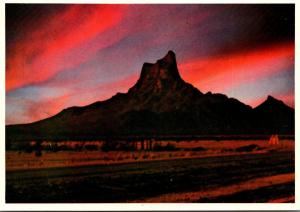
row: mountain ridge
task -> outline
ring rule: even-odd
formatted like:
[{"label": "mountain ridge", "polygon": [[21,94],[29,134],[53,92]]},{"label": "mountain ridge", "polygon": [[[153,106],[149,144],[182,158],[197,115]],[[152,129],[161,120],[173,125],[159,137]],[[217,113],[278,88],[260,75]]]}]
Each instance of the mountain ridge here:
[{"label": "mountain ridge", "polygon": [[[247,105],[234,98],[230,98],[223,94],[203,93],[192,85],[184,81],[180,76],[176,60],[176,54],[172,51],[168,51],[167,55],[153,63],[144,63],[138,81],[125,93],[118,93],[107,100],[95,102],[89,105],[80,107],[75,106],[64,109],[56,115],[32,123],[6,126],[6,138],[12,140],[51,139],[86,139],[104,136],[112,136],[121,135],[125,136],[140,135],[154,136],[165,135],[216,135],[239,134],[294,134],[294,110],[281,101],[269,96],[266,101],[254,108]],[[270,120],[278,124],[269,123]]]}]

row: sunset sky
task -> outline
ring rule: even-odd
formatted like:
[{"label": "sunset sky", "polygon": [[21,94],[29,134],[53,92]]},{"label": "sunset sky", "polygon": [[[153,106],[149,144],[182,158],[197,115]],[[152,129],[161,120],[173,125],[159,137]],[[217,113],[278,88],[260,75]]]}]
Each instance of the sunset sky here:
[{"label": "sunset sky", "polygon": [[176,54],[179,70],[182,78],[203,92],[224,93],[254,107],[261,103],[270,95],[282,100],[290,106],[294,107],[294,5],[146,5],[62,5],[6,4],[6,124],[27,123],[49,117],[70,106],[82,106],[109,98],[117,92],[125,92],[137,82],[143,62],[154,62],[164,56],[168,50],[173,50]]}]

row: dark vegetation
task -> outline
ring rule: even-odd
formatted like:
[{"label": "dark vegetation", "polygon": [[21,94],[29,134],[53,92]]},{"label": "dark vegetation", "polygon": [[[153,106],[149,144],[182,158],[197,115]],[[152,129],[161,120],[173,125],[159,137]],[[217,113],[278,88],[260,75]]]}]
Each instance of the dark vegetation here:
[{"label": "dark vegetation", "polygon": [[193,150],[191,151],[203,151],[208,150],[206,148],[202,147],[196,147],[191,149]]},{"label": "dark vegetation", "polygon": [[[36,144],[24,143],[22,142],[10,149],[11,150],[23,151],[28,153],[35,152],[35,156],[41,156],[43,151],[49,152],[70,151],[102,151],[106,152],[113,151],[144,151],[142,150],[149,151],[177,151],[181,150],[190,151],[205,151],[208,149],[201,146],[193,148],[180,148],[176,147],[176,143],[179,141],[169,142],[165,145],[162,145],[162,142],[155,142],[151,149],[141,149],[141,147],[137,147],[137,142],[120,141],[112,140],[108,141],[103,141],[103,144],[101,146],[94,144],[85,144],[85,142],[78,144],[72,146],[67,144],[60,145],[56,142],[51,142],[51,145],[46,145],[42,146],[40,141],[35,143]],[[251,145],[242,146],[235,149],[229,148],[225,148],[221,151],[226,152],[233,152],[231,151],[240,152],[251,152],[264,149],[264,147],[261,147],[255,144],[249,144]]]},{"label": "dark vegetation", "polygon": [[257,150],[262,150],[266,148],[262,147],[261,147],[255,144],[249,144],[251,145],[242,146],[235,149],[236,152],[251,152]]},{"label": "dark vegetation", "polygon": [[259,146],[254,144],[251,144],[249,145],[236,148],[236,151],[239,152],[249,152],[254,151],[254,150],[259,148]]},{"label": "dark vegetation", "polygon": [[124,141],[105,141],[102,146],[101,149],[101,150],[106,152],[109,151],[132,151],[136,150],[136,149],[132,143]]},{"label": "dark vegetation", "polygon": [[34,152],[36,154],[34,155],[38,157],[42,156],[42,152],[43,148],[41,144],[41,142],[36,142],[36,143],[32,145],[28,144],[27,145],[25,144],[21,144],[23,145],[19,146],[17,150],[22,150],[28,153],[30,153]]},{"label": "dark vegetation", "polygon": [[[125,202],[131,200],[146,198],[168,193],[207,190],[241,182],[260,177],[294,172],[294,154],[291,152],[274,152],[276,153],[256,154],[190,159],[180,159],[164,161],[155,161],[120,164],[77,167],[51,168],[38,170],[18,171],[14,171],[6,172],[6,203],[51,203],[118,202]],[[259,199],[264,195],[256,194],[254,190],[250,197],[247,193],[230,197],[230,199],[223,198],[214,201],[221,202],[260,202],[265,200]],[[291,195],[294,193],[293,184],[275,186],[267,191],[266,199],[272,193],[272,198],[281,197],[283,193]]]},{"label": "dark vegetation", "polygon": [[[58,142],[52,142],[46,145],[42,145],[40,141],[33,143],[25,143],[21,142],[14,146],[9,149],[10,150],[19,151],[23,151],[29,153],[34,152],[36,156],[42,156],[42,151],[48,152],[71,151],[102,151],[106,152],[111,151],[164,151],[175,151],[179,150],[176,145],[169,142],[165,145],[163,145],[159,142],[155,143],[151,149],[142,149],[137,147],[137,142],[133,142],[121,141],[109,140],[111,141],[103,141],[103,144],[101,146],[94,144],[85,144],[83,141],[82,144],[70,145],[66,144],[58,145]],[[194,151],[202,151],[206,149],[200,147],[192,149]]]},{"label": "dark vegetation", "polygon": [[153,151],[171,151],[180,150],[173,144],[169,143],[168,142],[166,146],[162,146],[161,144],[157,143],[156,143],[153,148]]}]

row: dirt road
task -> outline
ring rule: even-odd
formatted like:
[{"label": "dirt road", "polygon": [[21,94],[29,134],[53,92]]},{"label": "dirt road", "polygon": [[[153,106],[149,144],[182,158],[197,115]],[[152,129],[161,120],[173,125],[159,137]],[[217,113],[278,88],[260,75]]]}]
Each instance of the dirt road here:
[{"label": "dirt road", "polygon": [[[160,202],[159,198],[153,198],[162,195],[177,193],[207,191],[219,189],[227,186],[231,186],[259,178],[290,173],[294,173],[294,152],[274,152],[270,153],[212,157],[206,158],[181,159],[162,161],[155,161],[120,164],[57,168],[53,168],[23,171],[12,171],[6,172],[6,202],[10,203],[17,202],[25,202],[32,203],[36,202],[79,203],[88,202],[92,203],[97,202],[121,202],[136,201],[151,198],[156,200],[152,202]],[[294,181],[275,184],[268,184],[268,187],[258,188],[245,195],[235,195],[235,193],[230,193],[230,197],[223,196],[214,196],[213,199],[204,199],[204,202],[266,202],[275,199],[283,199],[294,195]],[[243,192],[241,189],[236,192]],[[264,198],[260,197],[264,194]],[[203,199],[198,201],[203,202]]]}]

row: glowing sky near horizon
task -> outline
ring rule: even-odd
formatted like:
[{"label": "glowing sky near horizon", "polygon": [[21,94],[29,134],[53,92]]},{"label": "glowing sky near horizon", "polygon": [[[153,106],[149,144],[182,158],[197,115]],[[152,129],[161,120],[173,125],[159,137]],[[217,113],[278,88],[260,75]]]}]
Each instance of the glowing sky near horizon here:
[{"label": "glowing sky near horizon", "polygon": [[101,5],[38,5],[6,4],[6,124],[27,123],[49,117],[70,106],[84,106],[100,100],[108,99],[118,92],[125,92],[137,82],[143,62],[154,62],[164,56],[168,50],[173,50],[176,54],[179,70],[182,78],[203,92],[224,93],[254,107],[261,103],[270,95],[282,100],[290,106],[294,107],[294,5]]}]

